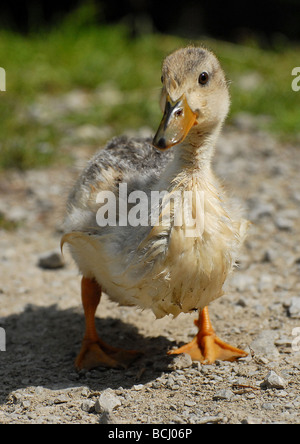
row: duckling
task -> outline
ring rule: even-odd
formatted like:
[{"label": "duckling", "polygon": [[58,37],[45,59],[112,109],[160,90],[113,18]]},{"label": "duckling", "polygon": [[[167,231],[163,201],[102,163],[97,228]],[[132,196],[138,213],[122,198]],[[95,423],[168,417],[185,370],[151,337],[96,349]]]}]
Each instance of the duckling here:
[{"label": "duckling", "polygon": [[[140,355],[136,350],[124,350],[105,343],[99,338],[95,324],[95,314],[103,291],[114,301],[122,305],[151,309],[157,318],[199,310],[199,319],[195,321],[199,332],[190,343],[168,353],[189,353],[193,360],[211,364],[217,360],[233,360],[247,356],[247,353],[224,342],[216,334],[209,319],[208,304],[223,294],[223,284],[234,266],[247,231],[248,222],[241,218],[227,198],[223,189],[212,171],[211,162],[217,139],[229,109],[230,100],[227,82],[217,57],[206,48],[189,46],[175,51],[164,60],[162,68],[162,89],[160,101],[163,117],[153,140],[122,137],[115,138],[91,159],[77,181],[69,197],[61,246],[68,243],[73,257],[82,275],[81,292],[85,318],[85,332],[80,352],[75,363],[78,369],[90,369],[97,366],[126,367]],[[150,201],[144,218],[130,220],[130,215],[145,212],[145,206],[133,207],[141,195]],[[105,221],[98,214],[105,206],[105,215],[116,213]],[[159,197],[153,205],[151,199],[154,195]],[[126,184],[126,193],[120,191]]]}]

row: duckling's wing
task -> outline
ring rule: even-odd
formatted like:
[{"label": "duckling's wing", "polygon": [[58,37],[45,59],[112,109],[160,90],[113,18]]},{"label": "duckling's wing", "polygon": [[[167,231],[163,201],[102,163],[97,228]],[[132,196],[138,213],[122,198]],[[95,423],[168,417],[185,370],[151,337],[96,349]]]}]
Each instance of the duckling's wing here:
[{"label": "duckling's wing", "polygon": [[96,224],[95,214],[99,208],[96,197],[100,191],[113,192],[118,197],[118,185],[121,183],[126,183],[128,193],[134,190],[149,192],[157,182],[162,172],[173,157],[172,151],[168,150],[164,152],[158,151],[152,146],[151,139],[131,138],[123,136],[113,139],[89,161],[86,167],[78,179],[69,196],[67,213],[67,217],[65,223],[65,229],[67,232],[74,231],[87,231],[91,232],[95,231],[99,232],[99,228]]},{"label": "duckling's wing", "polygon": [[[112,155],[112,161],[123,170],[127,168],[147,174],[151,173],[159,175],[173,157],[173,150],[160,151],[154,148],[151,138],[129,138],[126,136],[121,136],[113,139],[108,143],[104,151]],[[103,151],[99,151],[95,158],[101,157]]]}]

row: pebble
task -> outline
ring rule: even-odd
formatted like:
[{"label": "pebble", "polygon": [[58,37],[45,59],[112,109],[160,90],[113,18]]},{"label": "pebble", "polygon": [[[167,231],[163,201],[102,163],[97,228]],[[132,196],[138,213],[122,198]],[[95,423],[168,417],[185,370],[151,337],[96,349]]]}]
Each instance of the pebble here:
[{"label": "pebble", "polygon": [[278,229],[282,230],[286,230],[288,231],[293,229],[294,224],[293,220],[283,217],[279,216],[275,218],[275,223]]},{"label": "pebble", "polygon": [[105,411],[100,415],[99,422],[99,424],[116,424],[119,422],[112,413],[113,412]]},{"label": "pebble", "polygon": [[139,385],[134,385],[133,388],[135,391],[139,391],[143,389],[144,387],[144,385],[142,384],[137,384]]},{"label": "pebble", "polygon": [[28,209],[27,211],[27,209],[20,206],[15,206],[17,207],[10,208],[9,212],[6,215],[4,211],[4,216],[7,220],[12,222],[15,223],[19,223],[28,219],[29,219]]},{"label": "pebble", "polygon": [[266,410],[272,410],[274,409],[274,405],[273,404],[269,402],[266,402],[262,404],[262,408]]},{"label": "pebble", "polygon": [[61,394],[59,395],[54,399],[54,403],[56,404],[60,404],[68,402],[71,399],[65,394]]},{"label": "pebble", "polygon": [[30,408],[31,404],[32,403],[28,400],[24,400],[23,402],[22,400],[22,407],[25,408]]},{"label": "pebble", "polygon": [[289,307],[288,309],[289,315],[293,318],[295,318],[300,319],[300,297],[296,296],[291,298],[291,302]]},{"label": "pebble", "polygon": [[92,413],[95,409],[95,403],[94,401],[90,399],[87,399],[82,402],[81,407],[82,410],[88,413]]},{"label": "pebble", "polygon": [[203,416],[203,417],[199,419],[197,423],[200,424],[207,424],[218,423],[223,421],[223,417],[221,416]]},{"label": "pebble", "polygon": [[254,310],[256,315],[259,316],[263,315],[266,311],[266,307],[260,304],[256,304],[253,306],[253,310]]},{"label": "pebble", "polygon": [[38,261],[38,265],[40,268],[47,269],[55,269],[64,267],[64,263],[62,255],[60,251],[58,250],[52,250],[54,251],[50,251],[46,252],[39,256]]},{"label": "pebble", "polygon": [[275,359],[276,360],[280,355],[277,348],[274,343],[277,337],[277,333],[271,330],[264,330],[253,340],[249,347],[254,351],[254,353],[258,355],[262,355],[267,358],[271,360]]},{"label": "pebble", "polygon": [[234,394],[231,390],[227,389],[223,389],[219,391],[213,396],[213,400],[227,400],[227,401],[231,400],[234,395]]},{"label": "pebble", "polygon": [[287,382],[280,376],[275,372],[272,369],[267,375],[262,384],[262,387],[267,388],[282,389],[286,388],[287,384]]},{"label": "pebble", "polygon": [[109,412],[116,408],[116,407],[121,406],[121,402],[119,398],[110,389],[106,389],[100,396],[96,401],[95,404],[95,411],[98,413],[105,411]]},{"label": "pebble", "polygon": [[236,302],[236,306],[237,305],[244,308],[247,306],[247,300],[245,298],[241,298]]},{"label": "pebble", "polygon": [[253,417],[251,416],[250,416],[246,418],[241,421],[242,424],[261,424],[261,420]]},{"label": "pebble", "polygon": [[262,262],[271,262],[269,263],[275,262],[276,259],[280,256],[280,252],[276,249],[269,247],[265,250],[265,251],[262,257]]},{"label": "pebble", "polygon": [[188,400],[184,402],[184,405],[188,407],[192,407],[196,405],[196,402]]},{"label": "pebble", "polygon": [[179,370],[191,367],[193,363],[193,362],[190,355],[186,353],[184,353],[176,356],[170,365],[171,368],[175,370]]},{"label": "pebble", "polygon": [[89,393],[89,391],[88,387],[83,387],[82,391],[81,392],[81,396],[86,397],[88,397]]}]

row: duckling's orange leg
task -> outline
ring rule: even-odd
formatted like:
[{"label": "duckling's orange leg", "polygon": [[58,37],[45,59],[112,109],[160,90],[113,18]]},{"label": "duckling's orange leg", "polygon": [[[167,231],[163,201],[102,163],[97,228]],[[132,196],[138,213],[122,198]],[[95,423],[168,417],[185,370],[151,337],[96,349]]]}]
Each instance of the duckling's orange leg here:
[{"label": "duckling's orange leg", "polygon": [[174,351],[170,351],[169,354],[175,354],[186,353],[190,355],[193,360],[209,364],[213,363],[217,360],[232,361],[242,357],[246,357],[247,353],[224,342],[216,336],[209,317],[208,307],[206,307],[201,311],[200,311],[198,320],[195,320],[195,324],[199,329],[198,333],[191,342]]},{"label": "duckling's orange leg", "polygon": [[138,357],[139,353],[135,351],[127,351],[107,345],[99,337],[96,330],[95,319],[95,313],[101,297],[101,288],[96,280],[83,277],[81,284],[81,290],[82,300],[85,316],[85,333],[80,352],[75,361],[75,365],[78,370],[85,369],[91,369],[100,366],[111,367],[116,368],[121,367],[125,368]]}]

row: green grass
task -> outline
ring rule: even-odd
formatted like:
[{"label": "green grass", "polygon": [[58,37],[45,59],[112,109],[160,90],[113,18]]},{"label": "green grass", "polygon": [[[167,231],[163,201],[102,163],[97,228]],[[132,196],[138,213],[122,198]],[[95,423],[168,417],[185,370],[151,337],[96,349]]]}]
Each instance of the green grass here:
[{"label": "green grass", "polygon": [[[176,48],[191,42],[173,36],[147,35],[131,40],[129,30],[120,25],[109,26],[92,24],[91,11],[86,9],[73,15],[58,27],[47,32],[34,33],[26,37],[6,31],[0,31],[0,64],[6,71],[6,92],[0,92],[0,169],[15,168],[27,169],[64,161],[69,158],[68,141],[66,134],[72,134],[81,125],[91,124],[97,127],[110,126],[112,134],[119,134],[128,129],[136,129],[142,126],[149,126],[154,129],[161,117],[158,102],[160,83],[160,71],[162,59]],[[291,139],[299,135],[300,109],[299,104],[300,94],[291,90],[292,68],[300,65],[300,48],[296,47],[285,50],[267,51],[253,45],[237,45],[212,40],[200,41],[216,52],[220,59],[231,85],[232,104],[230,118],[243,111],[256,115],[268,115],[270,119],[262,119],[261,125],[281,137]],[[82,109],[71,109],[61,113],[54,108],[73,90],[81,90],[90,97],[89,105]],[[113,88],[122,99],[115,102],[100,100],[95,91]],[[257,72],[259,81],[250,91],[241,87],[240,78]],[[42,99],[46,113],[48,100],[51,117],[42,120],[32,110]],[[92,141],[95,145],[103,141]]]}]

